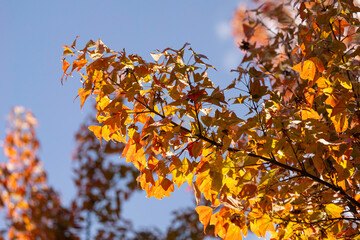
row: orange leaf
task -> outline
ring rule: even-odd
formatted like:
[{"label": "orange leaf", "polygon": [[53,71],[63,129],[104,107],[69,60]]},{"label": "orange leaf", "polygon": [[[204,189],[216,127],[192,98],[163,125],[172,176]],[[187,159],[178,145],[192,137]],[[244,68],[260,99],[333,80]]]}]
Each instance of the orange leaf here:
[{"label": "orange leaf", "polygon": [[162,182],[161,180],[161,185],[164,190],[167,191],[168,191],[169,188],[173,185],[172,181],[168,180],[170,179],[165,178]]},{"label": "orange leaf", "polygon": [[65,74],[67,70],[70,65],[65,59],[60,60],[63,62],[63,66],[62,69]]},{"label": "orange leaf", "polygon": [[318,71],[321,73],[325,70],[322,62],[319,58],[315,57],[313,57],[309,59],[314,62]]},{"label": "orange leaf", "polygon": [[[63,84],[64,75],[65,76],[69,75],[66,73],[66,72],[70,65],[66,60],[62,59],[61,61],[63,62],[63,66],[62,68],[64,73],[63,74],[63,75],[61,79],[61,84]],[[68,78],[65,78],[65,82],[66,80]]]},{"label": "orange leaf", "polygon": [[170,193],[174,191],[174,186],[172,181],[166,178],[162,180],[157,180],[155,183],[154,189],[153,196],[158,199],[162,199],[164,196],[169,197],[170,197]]},{"label": "orange leaf", "polygon": [[254,196],[256,194],[257,190],[257,186],[253,184],[245,184],[239,195],[242,198],[250,198]]},{"label": "orange leaf", "polygon": [[336,95],[330,94],[326,100],[325,99],[325,104],[332,106],[330,107],[335,107],[338,101],[338,99]]},{"label": "orange leaf", "polygon": [[286,203],[285,206],[284,206],[287,211],[291,211],[292,207],[293,206],[289,203]]},{"label": "orange leaf", "polygon": [[150,155],[148,158],[148,168],[153,171],[157,166],[159,162],[159,160],[155,158],[156,157]]},{"label": "orange leaf", "polygon": [[316,66],[314,62],[310,60],[307,60],[302,63],[300,63],[294,66],[292,69],[299,72],[300,73],[300,77],[305,80],[310,80],[310,81],[314,80],[316,71]]},{"label": "orange leaf", "polygon": [[150,184],[155,185],[155,182],[153,176],[153,172],[149,169],[144,169],[141,174],[139,180],[138,178],[138,182],[139,182],[141,187],[144,189],[147,184]]},{"label": "orange leaf", "polygon": [[333,26],[334,34],[336,35],[343,34],[344,32],[344,28],[349,26],[349,23],[346,21],[338,17],[331,19],[331,22]]},{"label": "orange leaf", "polygon": [[317,86],[322,89],[329,87],[330,84],[328,80],[323,77],[321,77],[317,79],[316,82]]},{"label": "orange leaf", "polygon": [[204,226],[204,233],[205,231],[205,230],[210,221],[212,215],[213,209],[211,207],[205,206],[199,206],[195,208],[197,212],[199,215],[199,220]]},{"label": "orange leaf", "polygon": [[304,94],[306,102],[309,104],[309,105],[311,109],[314,100],[315,94],[314,94],[315,92],[313,88],[308,88],[308,92],[307,90]]},{"label": "orange leaf", "polygon": [[101,132],[101,128],[103,127],[99,126],[89,126],[88,129],[94,133],[94,134],[100,141],[101,143],[101,137],[102,139]]},{"label": "orange leaf", "polygon": [[91,92],[91,90],[84,91],[86,90],[82,88],[81,87],[78,91],[78,95],[80,96],[81,102],[81,110],[86,100],[90,94]]},{"label": "orange leaf", "polygon": [[318,113],[314,110],[310,108],[306,108],[308,109],[302,109],[301,112],[301,116],[302,120],[313,119],[321,119],[321,118]]},{"label": "orange leaf", "polygon": [[236,225],[232,223],[230,223],[226,233],[225,239],[224,237],[223,240],[242,240],[242,238],[241,229]]},{"label": "orange leaf", "polygon": [[89,62],[85,59],[82,59],[78,61],[77,64],[77,72],[79,72],[80,71],[82,67],[86,65],[86,63],[87,63]]},{"label": "orange leaf", "polygon": [[133,139],[130,139],[126,145],[121,156],[126,158],[126,162],[132,162],[136,168],[142,171],[146,166],[147,165],[143,147],[142,146],[135,143]]}]

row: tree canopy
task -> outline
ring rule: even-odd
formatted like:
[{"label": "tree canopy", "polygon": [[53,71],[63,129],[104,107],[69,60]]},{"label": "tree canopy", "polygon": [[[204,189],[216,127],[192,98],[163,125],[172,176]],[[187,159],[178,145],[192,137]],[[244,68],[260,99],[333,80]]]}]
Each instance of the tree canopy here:
[{"label": "tree canopy", "polygon": [[[360,239],[360,167],[359,42],[360,10],[356,2],[348,0],[312,1],[291,0],[277,1],[262,0],[253,2],[253,11],[240,7],[235,12],[232,22],[234,38],[244,55],[237,68],[232,71],[227,87],[221,88],[209,78],[215,69],[205,55],[197,53],[187,42],[179,49],[168,48],[151,53],[151,62],[136,54],[112,50],[100,40],[90,41],[82,48],[77,48],[76,41],[64,47],[63,72],[62,83],[75,74],[84,85],[77,92],[81,107],[88,101],[95,102],[95,112],[88,132],[84,126],[77,135],[78,147],[75,155],[78,193],[71,210],[62,207],[56,193],[46,185],[46,177],[36,156],[38,145],[34,129],[36,121],[32,114],[16,109],[12,118],[13,128],[3,146],[10,163],[0,167],[1,206],[7,206],[10,222],[9,239],[32,239],[36,236],[54,240],[59,231],[65,239],[79,239],[78,231],[90,226],[88,214],[93,214],[101,225],[95,237],[103,239],[126,238],[131,231],[132,239],[158,239],[157,232],[135,231],[129,222],[120,215],[121,205],[139,186],[151,197],[160,199],[171,196],[175,189],[186,183],[192,186],[197,206],[175,216],[174,224],[162,238],[167,239],[203,239],[202,232],[228,240],[240,239],[250,231],[261,237],[270,232],[273,239]],[[119,155],[132,166],[110,161],[108,156]],[[184,234],[183,228],[191,230]],[[195,210],[199,218],[194,219]],[[198,221],[204,226],[201,230]]]},{"label": "tree canopy", "polygon": [[[151,54],[153,61],[145,61],[142,57],[122,51],[113,51],[100,40],[96,42],[89,41],[82,50],[77,50],[75,43],[65,47],[64,54],[72,57],[71,64],[64,60],[63,65],[65,79],[75,71],[80,73],[83,86],[78,92],[82,107],[89,96],[95,97],[98,124],[88,128],[101,140],[126,143],[122,156],[140,171],[138,181],[149,197],[161,198],[170,196],[174,189],[186,182],[192,185],[198,204],[202,196],[212,202],[211,206],[198,206],[196,210],[205,229],[209,225],[215,226],[215,234],[225,239],[238,239],[250,230],[259,236],[265,236],[266,232],[271,232],[274,239],[359,238],[359,137],[358,29],[359,23],[358,16],[359,8],[351,1],[260,1],[254,11],[237,11],[233,24],[239,26],[234,33],[241,39],[240,48],[245,52],[239,67],[233,71],[237,77],[226,88],[220,89],[208,78],[208,70],[215,68],[208,63],[205,56],[197,53],[186,43],[181,49],[168,48]],[[237,103],[247,107],[249,111],[246,116],[234,109]],[[225,96],[227,92],[231,93],[230,99]]]}]

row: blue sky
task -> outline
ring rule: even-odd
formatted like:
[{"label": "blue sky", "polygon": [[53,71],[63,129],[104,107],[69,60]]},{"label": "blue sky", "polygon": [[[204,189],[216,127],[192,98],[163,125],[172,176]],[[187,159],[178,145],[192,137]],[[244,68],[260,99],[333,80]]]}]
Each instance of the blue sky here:
[{"label": "blue sky", "polygon": [[[22,105],[31,110],[39,121],[38,134],[41,144],[40,158],[44,163],[50,182],[61,194],[64,201],[68,203],[74,194],[74,187],[72,183],[71,154],[74,148],[74,134],[87,114],[86,109],[81,112],[79,100],[74,100],[78,89],[81,85],[77,78],[69,78],[68,82],[61,86],[60,79],[62,75],[61,65],[62,45],[70,45],[76,36],[80,36],[77,44],[82,46],[90,39],[96,40],[100,38],[106,45],[115,50],[126,49],[128,53],[136,53],[150,60],[149,52],[169,47],[180,48],[185,42],[189,42],[194,50],[207,56],[210,64],[214,65],[218,70],[211,73],[212,81],[223,86],[228,85],[236,76],[230,73],[230,69],[235,68],[241,57],[241,53],[234,45],[230,33],[230,20],[239,1],[190,0],[174,1],[170,0],[148,1],[135,0],[131,1],[97,1],[93,0],[81,1],[68,0],[58,1],[10,1],[0,0],[0,26],[2,30],[0,41],[1,51],[0,66],[1,70],[0,119],[0,139],[4,138],[6,127],[6,116],[12,107]],[[147,226],[156,223],[161,228],[168,225],[170,213],[174,209],[191,204],[192,193],[183,190],[175,192],[171,198],[160,200],[145,198],[145,194],[138,194],[124,207],[124,215],[135,221],[137,226]],[[1,152],[0,160],[4,161],[4,157]]]}]

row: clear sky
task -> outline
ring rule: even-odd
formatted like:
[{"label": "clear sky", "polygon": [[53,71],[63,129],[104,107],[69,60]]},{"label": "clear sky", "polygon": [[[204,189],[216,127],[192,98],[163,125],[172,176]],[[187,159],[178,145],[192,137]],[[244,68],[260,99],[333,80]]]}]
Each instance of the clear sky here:
[{"label": "clear sky", "polygon": [[[115,1],[75,0],[58,0],[8,1],[0,0],[1,57],[0,62],[1,75],[0,114],[0,139],[4,138],[6,127],[6,116],[12,107],[22,105],[31,110],[39,121],[38,134],[41,144],[40,158],[44,163],[50,182],[61,194],[63,200],[68,203],[75,193],[72,178],[71,152],[74,148],[74,134],[87,114],[86,109],[81,112],[79,100],[74,100],[78,89],[81,85],[77,78],[71,78],[61,87],[60,80],[62,73],[62,45],[70,45],[76,36],[80,36],[77,44],[83,46],[90,39],[96,40],[100,38],[106,45],[115,50],[126,49],[128,53],[136,53],[150,60],[149,52],[170,47],[179,48],[187,41],[197,53],[205,54],[209,59],[209,63],[215,66],[218,70],[211,73],[212,81],[223,86],[227,85],[237,76],[229,71],[235,68],[241,59],[241,53],[233,43],[230,32],[230,21],[233,13],[239,2],[234,0],[225,1],[203,0],[152,0]],[[171,198],[160,200],[145,198],[145,194],[137,194],[124,208],[124,215],[134,221],[137,226],[148,226],[157,223],[157,227],[168,226],[171,211],[180,207],[190,205],[193,193],[182,190],[175,192]],[[0,160],[5,161],[1,152]]]}]

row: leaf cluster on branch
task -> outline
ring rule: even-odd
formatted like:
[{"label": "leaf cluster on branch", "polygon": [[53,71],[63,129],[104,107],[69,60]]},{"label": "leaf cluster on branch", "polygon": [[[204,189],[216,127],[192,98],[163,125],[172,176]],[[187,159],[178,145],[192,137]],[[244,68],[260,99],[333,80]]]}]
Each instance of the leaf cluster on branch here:
[{"label": "leaf cluster on branch", "polygon": [[[207,63],[204,55],[198,54],[186,44],[178,50],[169,48],[151,54],[153,61],[145,61],[142,57],[122,51],[113,51],[100,41],[89,41],[81,51],[76,48],[76,41],[70,46],[65,46],[64,54],[70,62],[63,60],[64,80],[74,72],[79,72],[83,86],[78,92],[82,107],[90,96],[95,99],[98,124],[90,127],[97,138],[125,145],[122,156],[139,170],[140,174],[137,180],[148,196],[158,198],[169,197],[174,190],[186,182],[192,185],[198,204],[202,197],[212,202],[211,206],[198,206],[196,210],[205,230],[208,225],[213,225],[215,235],[225,239],[239,239],[250,230],[259,236],[265,236],[266,232],[271,232],[274,239],[310,239],[359,238],[360,203],[359,180],[360,149],[359,140],[359,25],[358,14],[360,9],[351,1],[270,1],[258,2],[258,7],[251,11],[237,12],[233,22],[234,26],[242,26],[233,33],[242,39],[240,48],[245,52],[240,65],[234,71],[237,76],[225,89],[220,89],[209,79],[208,70],[214,67]],[[242,104],[249,109],[247,116],[235,110],[235,104]],[[231,92],[231,99],[225,96],[225,92]]]},{"label": "leaf cluster on branch", "polygon": [[[135,54],[112,50],[101,41],[89,41],[83,49],[78,49],[75,41],[64,49],[62,82],[77,73],[83,85],[78,91],[81,107],[92,98],[95,102],[96,114],[91,121],[91,127],[82,126],[76,137],[78,145],[74,155],[77,195],[71,207],[64,207],[58,195],[47,183],[47,177],[37,156],[39,145],[35,132],[36,120],[32,114],[19,107],[10,115],[10,130],[2,146],[9,162],[0,164],[0,206],[6,213],[7,239],[80,239],[84,234],[87,240],[93,236],[97,239],[204,239],[203,232],[225,239],[240,239],[250,231],[261,237],[270,232],[273,239],[360,239],[360,173],[359,52],[359,7],[351,0],[273,1],[254,1],[256,7],[252,10],[238,8],[232,20],[234,39],[244,53],[242,61],[233,72],[235,79],[222,89],[211,81],[209,71],[214,69],[205,56],[197,53],[187,43],[180,49],[169,48],[150,54],[153,60],[149,61]],[[192,186],[197,206],[175,214],[175,218],[165,234],[151,229],[136,231],[130,222],[121,215],[122,204],[140,187],[151,197],[159,198],[168,197],[185,182]],[[113,156],[122,156],[130,165],[113,158]],[[249,112],[239,111],[239,106],[245,107]]]},{"label": "leaf cluster on branch", "polygon": [[73,155],[74,169],[74,182],[76,189],[76,193],[70,205],[66,206],[61,200],[60,195],[49,186],[45,172],[42,167],[42,163],[38,158],[39,142],[36,137],[35,129],[37,121],[30,111],[16,106],[9,116],[9,130],[4,142],[3,149],[8,161],[0,164],[0,210],[6,217],[1,226],[0,239],[22,239],[26,240],[41,239],[45,240],[66,239],[127,239],[131,240],[156,239],[202,239],[206,237],[198,220],[194,208],[180,209],[173,213],[171,223],[164,232],[153,226],[148,226],[142,229],[136,229],[131,221],[122,215],[124,205],[139,188],[136,179],[139,172],[131,165],[119,161],[118,154],[123,151],[124,145],[110,142],[100,144],[99,140],[86,128],[96,120],[90,117],[79,129],[75,136],[77,145]]}]

